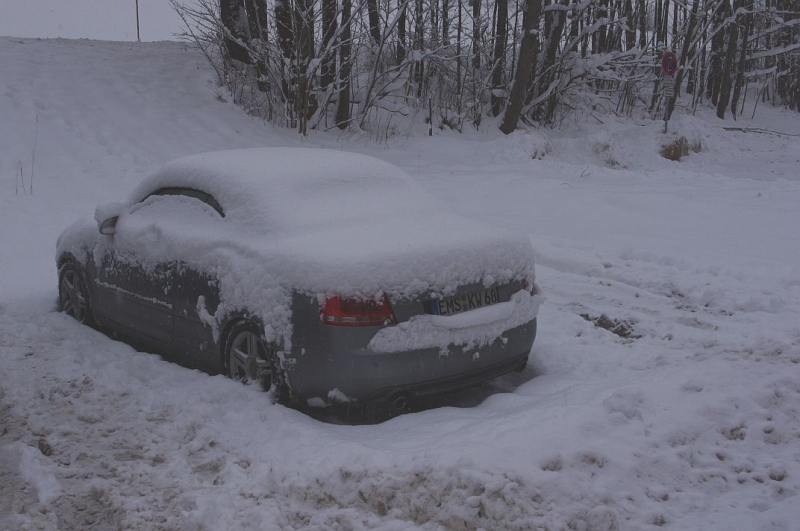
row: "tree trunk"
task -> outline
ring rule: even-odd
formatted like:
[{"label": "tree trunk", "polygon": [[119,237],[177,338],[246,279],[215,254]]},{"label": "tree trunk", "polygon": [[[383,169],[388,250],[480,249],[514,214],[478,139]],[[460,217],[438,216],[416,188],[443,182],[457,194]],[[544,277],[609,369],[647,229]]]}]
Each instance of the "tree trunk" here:
[{"label": "tree trunk", "polygon": [[289,60],[294,57],[294,48],[293,44],[294,38],[294,33],[292,17],[291,6],[287,0],[282,0],[275,3],[275,17],[279,44],[283,57]]},{"label": "tree trunk", "polygon": [[287,0],[283,0],[275,3],[275,15],[279,46],[283,57],[281,72],[282,92],[285,102],[287,118],[291,127],[296,125],[294,121],[296,80],[297,71],[294,50],[294,33],[291,6]]},{"label": "tree trunk", "polygon": [[[733,91],[730,110],[735,120],[737,116],[737,110],[738,104],[744,84],[744,77],[746,65],[747,54],[747,50],[749,43],[749,38],[753,23],[753,16],[751,12],[744,16],[744,30],[741,39],[741,43],[739,47],[739,59]],[[747,7],[749,12],[753,10],[753,0],[749,0]]]},{"label": "tree trunk", "polygon": [[656,42],[656,48],[663,42],[663,37],[661,33],[662,26],[662,0],[655,0],[654,13],[654,30]]},{"label": "tree trunk", "polygon": [[397,55],[396,60],[398,65],[401,64],[405,57],[406,49],[405,51],[406,31],[406,0],[398,0],[398,6],[401,11],[400,12],[398,20]]},{"label": "tree trunk", "polygon": [[442,44],[449,47],[449,27],[450,23],[449,16],[449,0],[442,0],[442,14],[441,18],[442,36]]},{"label": "tree trunk", "polygon": [[503,104],[503,99],[499,94],[503,89],[503,75],[505,64],[505,57],[507,41],[508,5],[507,0],[496,0],[497,13],[496,18],[496,31],[495,38],[492,77],[491,110],[493,116],[498,116],[502,110]]},{"label": "tree trunk", "polygon": [[480,48],[480,24],[481,0],[469,0],[472,2],[473,12],[473,17],[472,21],[473,29],[472,43],[473,51],[472,65],[474,70],[479,70],[481,65]]},{"label": "tree trunk", "polygon": [[[693,60],[694,54],[694,48],[692,44],[695,38],[694,34],[696,30],[698,19],[698,11],[700,0],[693,0],[691,11],[689,18],[686,32],[683,37],[683,45],[679,60],[680,65],[676,76],[675,91],[675,97],[671,99],[669,112],[670,116],[674,110],[676,100],[680,93],[680,88],[687,69]],[[693,91],[689,89],[690,94]]]},{"label": "tree trunk", "polygon": [[627,30],[625,30],[625,51],[635,48],[636,44],[636,37],[634,13],[632,0],[625,0],[625,7],[624,5]]},{"label": "tree trunk", "polygon": [[375,45],[379,45],[381,41],[380,24],[378,11],[377,0],[367,0],[367,7],[369,24],[370,34]]},{"label": "tree trunk", "polygon": [[462,0],[456,0],[458,4],[457,17],[456,55],[457,59],[456,64],[456,76],[458,100],[457,110],[460,116],[462,109],[461,105],[462,101],[462,68],[461,45],[463,29],[462,10]]},{"label": "tree trunk", "polygon": [[[606,53],[608,50],[608,25],[604,23],[597,29],[598,35],[598,40],[597,51],[600,53]],[[609,15],[609,0],[600,0],[596,13],[596,22],[605,19],[607,22]]]},{"label": "tree trunk", "polygon": [[[414,49],[419,51],[420,55],[424,55],[424,7],[423,0],[416,0],[415,15]],[[416,92],[417,98],[422,98],[424,79],[424,60],[421,58],[415,61],[414,70],[414,78],[416,86]]]},{"label": "tree trunk", "polygon": [[295,27],[298,38],[297,85],[297,107],[299,122],[299,131],[303,136],[307,135],[307,124],[309,116],[313,113],[315,104],[311,101],[311,76],[309,70],[310,59],[314,56],[312,0],[295,0]]},{"label": "tree trunk", "polygon": [[[561,72],[556,71],[558,49],[560,44],[562,32],[566,22],[566,12],[555,10],[545,15],[550,17],[549,30],[547,34],[547,46],[542,63],[543,71],[539,73],[540,76],[537,97],[545,93],[549,88],[552,83]],[[553,95],[548,100],[547,108],[543,115],[540,112],[538,117],[547,123],[551,123],[556,107],[557,100]],[[608,47],[608,40],[606,44]]]},{"label": "tree trunk", "polygon": [[536,59],[538,47],[538,35],[533,32],[538,28],[541,11],[541,0],[526,0],[525,9],[523,16],[523,33],[516,73],[503,120],[500,129],[504,134],[509,134],[516,130],[523,104],[531,79],[531,75]]},{"label": "tree trunk", "polygon": [[[731,75],[737,47],[739,30],[738,25],[739,15],[737,14],[733,22],[729,23],[728,34],[727,50],[722,70],[719,98],[717,103],[716,114],[718,118],[724,119],[726,109],[730,101],[731,89]],[[734,13],[741,5],[741,0],[736,0],[734,7]]]},{"label": "tree trunk", "polygon": [[339,47],[340,57],[339,82],[339,90],[336,114],[336,124],[339,129],[344,130],[348,127],[351,118],[350,113],[350,85],[351,63],[351,22],[352,0],[342,0],[341,15],[341,20],[342,30],[340,36],[340,43]]},{"label": "tree trunk", "polygon": [[244,40],[244,33],[242,30],[247,26],[242,26],[240,19],[244,10],[244,5],[241,0],[220,0],[220,19],[227,33],[223,39],[226,52],[229,58],[245,63],[250,63],[250,58],[246,48],[240,42]]},{"label": "tree trunk", "polygon": [[247,20],[249,31],[249,36],[251,40],[259,40],[266,43],[268,24],[266,9],[266,0],[245,0],[244,3],[247,13]]},{"label": "tree trunk", "polygon": [[[800,110],[800,63],[788,53],[778,55],[777,62],[777,71],[776,90],[782,104],[793,110]],[[780,0],[776,2],[776,9],[782,13],[783,24],[794,23],[800,16],[800,6],[796,0]],[[774,40],[777,47],[786,47],[800,41],[800,25],[793,25],[780,29]]]},{"label": "tree trunk", "polygon": [[[677,46],[678,32],[679,7],[679,2],[676,0],[673,4],[672,30],[671,35],[671,45],[674,50]],[[686,12],[686,8],[684,5],[683,11]]]},{"label": "tree trunk", "polygon": [[268,32],[268,22],[266,0],[245,0],[245,4],[251,44],[251,48],[255,48],[255,57],[250,56],[250,61],[255,63],[256,70],[258,74],[258,81],[257,86],[262,91],[266,91],[268,86],[267,82],[269,71],[267,49],[266,45],[269,37]]},{"label": "tree trunk", "polygon": [[647,47],[647,5],[646,0],[639,0],[638,4],[639,26],[639,47],[642,51]]},{"label": "tree trunk", "polygon": [[713,105],[717,105],[722,79],[722,69],[723,65],[722,54],[724,53],[725,37],[725,30],[721,28],[730,11],[730,6],[727,0],[721,0],[718,5],[716,11],[713,16],[713,24],[710,29],[715,32],[711,40],[709,75],[707,86],[708,95]]},{"label": "tree trunk", "polygon": [[322,23],[323,39],[321,49],[325,51],[321,66],[320,78],[321,88],[326,89],[335,82],[336,62],[336,58],[335,49],[333,41],[335,37],[337,26],[337,0],[322,0],[321,10],[322,12]]}]

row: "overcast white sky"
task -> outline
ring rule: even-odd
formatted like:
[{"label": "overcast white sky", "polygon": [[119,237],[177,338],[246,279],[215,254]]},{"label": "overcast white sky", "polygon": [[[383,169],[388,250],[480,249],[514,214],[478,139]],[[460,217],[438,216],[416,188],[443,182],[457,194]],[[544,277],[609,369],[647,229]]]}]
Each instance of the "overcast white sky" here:
[{"label": "overcast white sky", "polygon": [[[0,0],[0,36],[55,38],[59,37],[75,39],[80,38],[104,40],[137,41],[136,18],[136,0]],[[168,0],[139,0],[140,33],[142,41],[173,40],[175,34],[182,31],[182,22],[172,8]]]}]

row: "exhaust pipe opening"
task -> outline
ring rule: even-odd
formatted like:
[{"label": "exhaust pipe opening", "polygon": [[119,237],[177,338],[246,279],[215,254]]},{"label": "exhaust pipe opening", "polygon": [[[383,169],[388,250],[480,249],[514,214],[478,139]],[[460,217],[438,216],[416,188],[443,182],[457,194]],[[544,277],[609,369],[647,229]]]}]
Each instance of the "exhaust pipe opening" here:
[{"label": "exhaust pipe opening", "polygon": [[390,402],[395,409],[399,411],[403,410],[407,407],[408,403],[408,399],[404,394],[400,394],[395,397]]}]

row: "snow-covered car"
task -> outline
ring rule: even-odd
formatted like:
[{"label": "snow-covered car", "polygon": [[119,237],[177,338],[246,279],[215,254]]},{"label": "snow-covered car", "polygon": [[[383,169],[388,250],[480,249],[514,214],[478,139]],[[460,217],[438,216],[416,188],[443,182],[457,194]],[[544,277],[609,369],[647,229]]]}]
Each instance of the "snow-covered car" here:
[{"label": "snow-covered car", "polygon": [[204,153],[175,160],[145,180],[134,191],[127,202],[99,205],[93,220],[78,221],[63,232],[57,242],[60,309],[84,323],[96,323],[180,364],[247,382],[260,381],[279,400],[322,406],[333,402],[390,403],[401,409],[411,398],[466,387],[524,367],[536,335],[538,309],[543,299],[534,281],[533,252],[528,238],[463,217],[428,194],[418,183],[397,167],[370,157],[322,149],[265,148]]}]

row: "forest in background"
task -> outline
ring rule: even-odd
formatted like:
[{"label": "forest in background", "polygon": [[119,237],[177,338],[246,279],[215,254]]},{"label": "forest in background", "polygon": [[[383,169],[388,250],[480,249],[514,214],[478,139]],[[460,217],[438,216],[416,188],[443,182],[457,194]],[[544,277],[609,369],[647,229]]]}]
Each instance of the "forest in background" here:
[{"label": "forest in background", "polygon": [[[421,115],[431,128],[462,130],[465,126],[480,127],[484,117],[497,117],[503,133],[511,133],[522,123],[557,127],[571,113],[613,113],[630,116],[635,112],[659,118],[673,109],[678,95],[686,107],[713,106],[719,119],[742,115],[749,94],[752,113],[760,102],[800,111],[800,0],[430,0],[197,0],[191,4],[170,0],[186,25],[185,37],[199,46],[216,72],[217,80],[247,112],[306,135],[309,129],[365,130],[379,139],[395,135],[399,116]],[[679,57],[674,98],[663,98],[661,58],[670,49]]]}]

